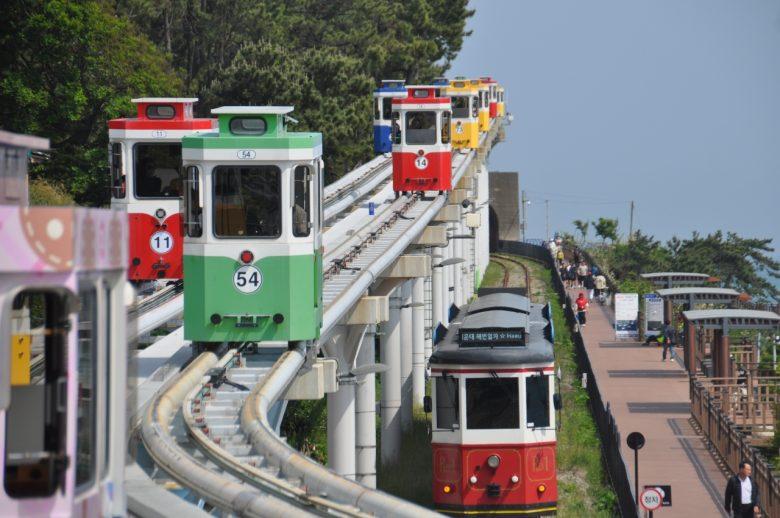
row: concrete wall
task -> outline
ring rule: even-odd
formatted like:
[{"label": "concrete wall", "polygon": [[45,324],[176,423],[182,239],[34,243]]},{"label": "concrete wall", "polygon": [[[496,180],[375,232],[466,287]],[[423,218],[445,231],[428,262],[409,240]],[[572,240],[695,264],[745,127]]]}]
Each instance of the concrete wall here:
[{"label": "concrete wall", "polygon": [[498,221],[498,240],[519,241],[521,237],[520,226],[519,176],[518,172],[489,172],[490,207],[495,211]]}]

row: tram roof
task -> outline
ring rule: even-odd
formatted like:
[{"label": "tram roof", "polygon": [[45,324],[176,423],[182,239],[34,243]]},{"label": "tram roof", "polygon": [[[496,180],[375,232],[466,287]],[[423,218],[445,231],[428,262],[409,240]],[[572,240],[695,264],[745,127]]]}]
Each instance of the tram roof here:
[{"label": "tram roof", "polygon": [[706,328],[713,329],[721,329],[725,323],[730,329],[751,329],[772,328],[776,329],[780,324],[780,315],[771,311],[743,309],[710,309],[706,310],[691,310],[683,312],[684,318],[691,322],[696,322]]},{"label": "tram roof", "polygon": [[495,309],[510,311],[516,313],[530,314],[530,300],[526,297],[518,294],[505,292],[500,292],[481,296],[467,307],[468,314],[471,315],[477,313]]},{"label": "tram roof", "polygon": [[[437,346],[430,359],[431,365],[511,365],[545,363],[554,362],[553,345],[546,335],[545,328],[552,323],[543,315],[545,305],[531,303],[529,315],[503,310],[492,310],[474,314],[468,314],[472,305],[463,306],[451,323],[445,337]],[[482,323],[485,328],[497,329],[497,324],[511,323],[515,328],[525,324],[525,346],[501,346],[487,347],[471,346],[461,347],[459,340],[459,331],[467,325],[470,332],[479,328],[471,327],[477,323]]]},{"label": "tram roof", "polygon": [[285,115],[293,111],[295,107],[289,106],[225,106],[213,109],[212,108],[211,113],[217,115]]}]

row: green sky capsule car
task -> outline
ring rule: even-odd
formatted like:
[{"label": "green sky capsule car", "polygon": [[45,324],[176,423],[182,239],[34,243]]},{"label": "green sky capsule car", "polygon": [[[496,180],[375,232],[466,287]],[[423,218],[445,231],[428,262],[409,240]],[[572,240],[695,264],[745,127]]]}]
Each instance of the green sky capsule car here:
[{"label": "green sky capsule car", "polygon": [[318,339],[322,321],[322,147],[321,133],[289,132],[286,127],[292,107],[222,107],[211,111],[218,117],[218,133],[201,133],[183,138],[184,191],[183,204],[184,226],[184,268],[186,279],[184,297],[184,337],[194,342],[285,341]]}]

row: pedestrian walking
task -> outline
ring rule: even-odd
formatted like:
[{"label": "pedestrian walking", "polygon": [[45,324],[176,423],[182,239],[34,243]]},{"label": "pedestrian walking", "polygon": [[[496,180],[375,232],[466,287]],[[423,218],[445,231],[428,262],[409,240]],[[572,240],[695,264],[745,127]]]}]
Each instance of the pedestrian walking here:
[{"label": "pedestrian walking", "polygon": [[559,244],[558,247],[556,255],[557,260],[559,265],[564,263],[565,255],[563,249]]},{"label": "pedestrian walking", "polygon": [[666,319],[664,326],[662,330],[662,335],[663,339],[662,344],[663,348],[662,353],[662,361],[667,361],[667,350],[669,353],[669,361],[673,361],[673,348],[675,341],[675,334],[674,329],[671,325],[670,321]]},{"label": "pedestrian walking", "polygon": [[594,278],[590,270],[585,277],[584,282],[584,286],[588,291],[588,298],[589,302],[593,300],[595,288]]},{"label": "pedestrian walking", "polygon": [[585,261],[581,261],[578,266],[576,270],[577,276],[578,288],[584,288],[584,281],[589,272],[589,269]]},{"label": "pedestrian walking", "polygon": [[586,325],[586,313],[588,306],[588,301],[585,296],[584,292],[580,292],[578,297],[575,302],[576,307],[577,311],[577,321],[581,329]]},{"label": "pedestrian walking", "polygon": [[595,295],[601,303],[605,302],[603,296],[607,287],[607,282],[605,276],[599,272],[594,276],[594,285]]},{"label": "pedestrian walking", "polygon": [[730,478],[727,483],[725,494],[725,508],[728,513],[733,513],[734,518],[751,518],[760,512],[760,500],[757,486],[751,476],[752,472],[752,466],[748,461],[742,460],[739,464],[739,469],[738,473]]}]

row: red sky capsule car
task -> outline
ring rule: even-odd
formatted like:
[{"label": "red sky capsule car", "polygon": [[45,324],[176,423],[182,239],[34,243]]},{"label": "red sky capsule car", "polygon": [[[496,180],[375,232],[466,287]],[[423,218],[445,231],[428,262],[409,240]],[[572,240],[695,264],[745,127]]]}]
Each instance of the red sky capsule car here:
[{"label": "red sky capsule car", "polygon": [[392,102],[392,119],[393,187],[395,192],[426,191],[437,191],[442,192],[451,190],[451,108],[450,99],[436,96],[437,86],[409,86],[407,98],[394,98]]},{"label": "red sky capsule car", "polygon": [[198,100],[194,98],[140,98],[131,100],[137,105],[137,117],[109,120],[109,153],[112,182],[112,208],[126,211],[129,216],[129,256],[128,279],[132,281],[144,281],[182,278],[182,224],[179,203],[182,192],[181,171],[181,137],[200,131],[210,131],[217,127],[214,119],[193,118],[193,104]]}]

